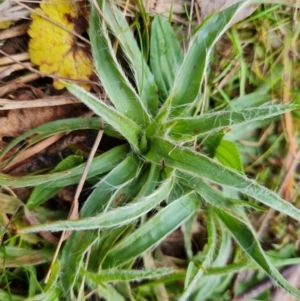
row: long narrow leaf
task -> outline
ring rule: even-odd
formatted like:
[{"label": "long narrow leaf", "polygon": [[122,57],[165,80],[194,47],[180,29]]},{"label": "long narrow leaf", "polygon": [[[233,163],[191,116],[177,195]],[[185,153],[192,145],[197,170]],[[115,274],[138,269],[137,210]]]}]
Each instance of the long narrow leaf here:
[{"label": "long narrow leaf", "polygon": [[187,148],[173,144],[160,138],[156,137],[151,140],[151,147],[148,153],[144,155],[145,158],[157,164],[161,164],[162,160],[166,165],[187,173],[193,176],[206,178],[216,183],[226,185],[255,199],[268,206],[297,220],[300,220],[300,210],[292,205],[291,203],[285,201],[273,192],[257,183],[257,181],[250,179],[246,176],[222,165],[202,154],[193,151]]},{"label": "long narrow leaf", "polygon": [[126,20],[118,7],[112,3],[104,2],[103,9],[105,20],[123,49],[128,61],[132,68],[137,85],[138,90],[142,100],[145,104],[145,105],[154,116],[158,108],[158,99],[157,88],[155,83],[153,74],[152,74],[148,65],[144,58],[143,54],[138,47],[136,39]]},{"label": "long narrow leaf", "polygon": [[185,111],[190,108],[191,104],[197,100],[197,97],[200,92],[204,74],[209,60],[209,56],[213,46],[216,42],[229,26],[234,14],[240,10],[241,3],[238,3],[216,14],[202,24],[200,28],[194,37],[180,69],[175,79],[169,98],[172,102],[172,116],[178,116],[184,114]]},{"label": "long narrow leaf", "polygon": [[193,139],[198,136],[209,135],[214,134],[222,129],[249,122],[264,120],[277,116],[292,110],[298,109],[300,105],[289,104],[291,105],[274,105],[276,104],[254,108],[246,109],[239,111],[224,111],[205,114],[195,118],[177,118],[165,123],[166,128],[170,128],[172,126],[170,133],[171,138],[177,141],[188,140]]},{"label": "long narrow leaf", "polygon": [[[132,259],[141,254],[150,248],[156,245],[165,237],[174,230],[193,214],[194,214],[199,207],[201,202],[196,193],[192,192],[173,202],[158,213],[151,219],[130,235],[125,238],[108,253],[102,265],[103,269],[106,269],[111,267],[115,267]],[[132,248],[132,244],[134,244],[134,248]]]},{"label": "long narrow leaf", "polygon": [[[98,232],[100,228],[98,226],[96,230],[82,231],[74,232],[68,240],[63,249],[62,258],[63,270],[65,274],[61,280],[63,288],[66,294],[73,298],[73,286],[75,286],[79,275],[78,267],[83,259],[85,252],[92,246],[99,242],[99,237]],[[129,156],[124,160],[104,177],[103,177],[98,186],[103,191],[98,193],[97,198],[92,197],[87,200],[80,213],[84,217],[88,217],[104,209],[111,196],[115,190],[118,190],[118,187],[126,185],[131,179],[135,178],[138,169],[135,160],[135,156]],[[119,172],[125,168],[129,170],[125,172]]]},{"label": "long narrow leaf", "polygon": [[[127,139],[129,143],[131,143],[134,148],[138,150],[139,148],[139,140],[141,132],[140,128],[137,124],[127,117],[112,107],[111,107],[106,104],[101,100],[97,98],[82,88],[74,84],[66,84],[65,85],[70,92],[77,97],[84,103],[93,110],[96,114],[100,116]],[[124,102],[126,101],[124,98]]]},{"label": "long narrow leaf", "polygon": [[[145,106],[125,75],[117,60],[110,41],[104,19],[99,14],[98,10],[93,2],[91,6],[90,27],[90,36],[95,67],[100,78],[104,88],[110,99],[120,113],[130,118],[140,125],[144,126],[149,123],[150,117]],[[99,1],[100,5],[98,9],[102,9],[102,1]]]},{"label": "long narrow leaf", "polygon": [[[22,177],[15,177],[8,175],[0,173],[0,184],[12,187],[18,187],[35,186],[41,184],[51,183],[51,187],[62,187],[73,184],[78,182],[82,174],[86,164],[82,164],[72,169],[51,174],[30,176]],[[93,159],[91,166],[88,172],[88,178],[92,178],[96,175],[98,176],[110,170],[123,160],[128,155],[129,145],[122,145],[116,147]]]},{"label": "long narrow leaf", "polygon": [[191,281],[186,288],[183,294],[178,301],[182,301],[189,300],[189,298],[195,288],[204,275],[204,271],[210,267],[213,261],[214,256],[217,243],[217,234],[214,220],[212,215],[211,210],[209,210],[206,215],[207,219],[208,241],[208,250],[206,256],[205,254],[205,259],[201,265]]},{"label": "long narrow leaf", "polygon": [[104,210],[109,200],[111,195],[120,187],[126,185],[128,181],[132,181],[134,179],[139,175],[141,167],[138,160],[136,156],[132,154],[130,154],[117,166],[99,181],[95,188],[87,199],[81,211],[81,215],[84,217],[89,217],[94,215]]},{"label": "long narrow leaf", "polygon": [[0,159],[2,159],[9,150],[17,146],[21,142],[26,139],[26,149],[35,143],[36,143],[46,138],[55,134],[73,131],[83,129],[88,129],[99,130],[100,126],[100,118],[96,117],[92,117],[88,118],[73,118],[54,121],[47,123],[28,131],[14,139],[3,148],[0,152]]},{"label": "long narrow leaf", "polygon": [[288,283],[281,275],[271,264],[268,260],[257,239],[253,229],[250,224],[243,223],[233,217],[222,210],[215,209],[216,214],[222,221],[235,239],[243,249],[259,266],[262,269],[281,287],[296,297],[300,299],[300,291]]},{"label": "long narrow leaf", "polygon": [[[210,270],[210,267],[207,272],[201,280],[197,284],[197,288],[194,292],[191,297],[192,300],[198,300],[212,298],[214,294],[218,289],[222,282],[228,277],[233,277],[233,275],[215,275],[207,276]],[[212,265],[217,267],[220,266],[225,267],[230,260],[232,253],[232,244],[230,235],[226,229],[220,229],[221,227],[218,228],[219,232],[218,240],[221,242],[216,251],[218,255],[217,256]]]},{"label": "long narrow leaf", "polygon": [[[63,270],[65,274],[61,279],[62,285],[65,292],[72,300],[74,294],[73,290],[79,275],[78,267],[83,259],[85,252],[92,246],[99,242],[100,238],[98,234],[99,227],[95,230],[73,232],[67,241],[64,247],[62,255],[62,259]],[[111,171],[106,176],[102,178],[97,187],[99,188],[97,198],[92,197],[87,200],[80,212],[81,216],[85,217],[89,217],[104,209],[114,191],[130,182],[130,180],[135,178],[139,169],[137,165],[136,158],[134,155],[130,155]],[[128,169],[125,173],[124,169]]]},{"label": "long narrow leaf", "polygon": [[68,300],[76,300],[74,291],[74,287],[78,279],[79,273],[79,267],[83,259],[85,254],[89,248],[99,240],[99,230],[92,230],[90,231],[73,232],[66,242],[62,251],[61,260],[62,272],[62,276],[60,277],[61,285],[63,289],[64,293]]},{"label": "long narrow leaf", "polygon": [[127,270],[113,269],[100,271],[99,273],[83,272],[84,275],[90,280],[100,285],[104,282],[115,281],[138,281],[159,278],[172,274],[174,270],[170,268],[159,268],[161,269],[147,270]]},{"label": "long narrow leaf", "polygon": [[152,71],[155,77],[155,80],[159,89],[160,94],[162,100],[166,99],[173,85],[175,77],[181,65],[183,58],[183,54],[178,41],[175,35],[174,31],[171,26],[162,16],[156,15],[152,24],[151,30],[150,51],[150,63]]},{"label": "long narrow leaf", "polygon": [[120,226],[131,223],[134,220],[147,213],[165,199],[169,194],[172,188],[174,182],[174,178],[169,178],[171,179],[166,180],[162,185],[151,194],[143,198],[138,202],[132,203],[128,205],[121,207],[116,208],[110,211],[103,213],[93,217],[77,220],[61,221],[42,225],[23,228],[20,232],[26,233],[30,232],[45,231],[51,231],[74,230],[78,231],[82,230],[104,228],[108,228]]},{"label": "long narrow leaf", "polygon": [[[37,185],[33,190],[26,204],[27,208],[30,210],[42,204],[57,194],[62,188],[63,187],[47,187],[47,185]],[[50,173],[64,171],[72,168],[79,165],[82,161],[82,157],[74,155],[67,157],[60,162]]]}]

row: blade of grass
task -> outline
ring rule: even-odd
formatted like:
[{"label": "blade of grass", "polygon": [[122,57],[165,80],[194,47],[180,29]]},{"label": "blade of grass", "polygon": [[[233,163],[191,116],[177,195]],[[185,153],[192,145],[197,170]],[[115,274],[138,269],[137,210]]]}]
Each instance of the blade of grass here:
[{"label": "blade of grass", "polygon": [[[121,234],[125,231],[128,233],[134,226],[133,222],[129,227],[120,227],[113,229],[104,230],[102,233],[102,237],[101,244],[96,251],[97,263],[93,264],[94,266],[98,266],[100,267],[104,259]],[[137,202],[144,197],[148,196],[153,193],[157,185],[160,174],[160,167],[154,164],[151,164],[149,171],[146,175],[146,179],[144,182],[144,184],[139,191],[132,202]],[[106,233],[107,233],[107,237],[105,238]]]},{"label": "blade of grass", "polygon": [[12,294],[8,292],[6,291],[8,290],[4,290],[0,289],[0,300],[5,301],[24,301],[24,297],[23,296],[19,296],[16,294]]},{"label": "blade of grass", "polygon": [[[102,270],[101,268],[103,261],[105,258],[107,254],[115,244],[119,241],[122,236],[124,237],[133,231],[134,227],[135,227],[135,223],[132,223],[132,224],[115,228],[111,228],[103,231],[102,234],[102,238],[100,242],[99,243],[99,248],[96,249],[96,255],[95,253],[96,258],[94,262],[92,257],[89,264],[93,266],[93,268],[96,268],[96,271],[100,272]],[[93,254],[94,253],[92,253],[91,258]]]},{"label": "blade of grass", "polygon": [[[98,193],[88,198],[80,213],[82,217],[88,217],[93,215],[97,212],[104,210],[111,197],[118,188],[130,183],[130,180],[134,179],[139,171],[139,167],[137,164],[136,158],[133,154],[125,158],[123,156],[123,161],[112,170],[104,177],[100,181],[96,189],[98,188]],[[61,280],[64,292],[72,299],[74,296],[73,287],[76,286],[76,281],[79,275],[78,267],[82,261],[85,253],[91,247],[100,240],[98,232],[100,228],[96,226],[96,230],[76,232],[71,235],[67,241],[63,249],[61,261],[63,266],[64,276]]]},{"label": "blade of grass", "polygon": [[[222,283],[228,276],[220,275],[208,276],[210,269],[209,267],[206,274],[205,273],[203,278],[197,284],[197,288],[191,296],[191,300],[198,300],[212,298],[214,293]],[[232,255],[232,245],[231,238],[228,232],[217,225],[219,232],[221,232],[218,237],[218,241],[221,241],[217,248],[216,247],[217,256],[212,265],[218,267],[218,266],[225,267],[230,260]],[[233,277],[233,275],[229,275],[229,277]]]},{"label": "blade of grass", "polygon": [[132,154],[127,157],[117,166],[104,177],[97,183],[95,188],[87,199],[81,211],[81,215],[84,217],[88,217],[92,216],[101,211],[105,210],[111,196],[118,188],[123,186],[127,184],[126,182],[131,181],[139,175],[142,167],[138,159],[135,155]]}]

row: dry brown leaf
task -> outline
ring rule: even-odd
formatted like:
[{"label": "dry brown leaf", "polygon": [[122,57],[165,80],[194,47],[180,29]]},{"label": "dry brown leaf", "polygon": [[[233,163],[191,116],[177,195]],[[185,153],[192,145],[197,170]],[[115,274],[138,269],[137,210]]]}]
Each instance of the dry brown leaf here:
[{"label": "dry brown leaf", "polygon": [[59,106],[55,107],[22,109],[12,110],[8,112],[6,111],[0,111],[0,138],[5,137],[16,137],[21,134],[40,125],[47,123],[51,121],[70,117],[75,116],[73,106]]}]

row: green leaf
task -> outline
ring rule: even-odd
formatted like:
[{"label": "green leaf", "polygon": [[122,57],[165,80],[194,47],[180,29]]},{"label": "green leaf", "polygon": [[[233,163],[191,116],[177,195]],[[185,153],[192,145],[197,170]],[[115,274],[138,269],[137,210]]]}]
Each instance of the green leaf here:
[{"label": "green leaf", "polygon": [[51,266],[51,273],[46,285],[44,289],[45,292],[50,291],[55,287],[55,283],[56,284],[61,272],[61,266],[60,261],[56,260],[58,261],[53,262],[55,263]]},{"label": "green leaf", "polygon": [[[77,231],[82,230],[104,228],[110,228],[129,224],[154,208],[168,196],[174,183],[173,177],[172,177],[164,182],[151,194],[142,198],[138,201],[97,215],[93,217],[85,218],[78,220],[74,220],[62,221],[38,225],[38,226],[27,227],[20,230],[23,233],[42,231],[50,231],[73,230]],[[100,204],[96,204],[92,211],[89,204],[89,208],[88,215],[98,211],[94,208]],[[83,207],[83,211],[87,217],[87,211]],[[108,182],[108,179],[104,178],[102,182]],[[110,184],[113,177],[110,177],[109,180]]]},{"label": "green leaf", "polygon": [[5,301],[24,301],[24,297],[22,296],[17,295],[13,294],[12,295],[9,291],[8,293],[6,288],[6,290],[0,289],[0,300]]},{"label": "green leaf", "polygon": [[222,140],[224,136],[224,132],[222,130],[218,132],[207,137],[203,140],[204,151],[209,157],[214,158],[215,156],[215,152],[217,148]]},{"label": "green leaf", "polygon": [[291,203],[287,202],[271,191],[257,183],[256,181],[248,178],[244,175],[222,165],[200,153],[195,152],[187,148],[173,144],[160,138],[156,137],[150,141],[151,147],[147,154],[144,154],[145,158],[159,165],[162,159],[164,161],[165,165],[199,178],[204,177],[216,183],[228,186],[235,190],[243,193],[280,212],[281,212],[297,220],[300,220],[300,210],[292,205]]},{"label": "green leaf", "polygon": [[[82,88],[76,85],[67,83],[66,82],[65,86],[71,93],[77,97],[90,108],[98,115],[100,116],[115,129],[126,138],[131,145],[137,150],[139,150],[139,139],[141,135],[141,131],[139,126],[134,122],[130,119],[112,107],[107,105],[101,100],[97,98]],[[125,98],[123,101],[126,102]]]},{"label": "green leaf", "polygon": [[87,272],[83,271],[83,274],[90,280],[100,285],[104,282],[121,281],[139,281],[147,279],[147,280],[152,279],[163,277],[171,274],[175,271],[170,268],[157,268],[159,269],[147,270],[127,270],[115,269],[103,270],[97,273]]},{"label": "green leaf", "polygon": [[[58,172],[51,174],[40,175],[21,177],[15,177],[8,175],[0,173],[0,184],[12,187],[18,187],[35,186],[41,184],[51,183],[51,187],[62,187],[73,184],[78,182],[82,174],[85,167],[85,163],[66,171]],[[87,179],[91,178],[97,175],[98,176],[104,173],[109,171],[122,161],[127,156],[129,147],[127,144],[125,145],[118,146],[93,159],[90,169],[89,168]]]},{"label": "green leaf", "polygon": [[130,225],[122,226],[120,227],[107,229],[102,232],[101,241],[98,243],[100,244],[99,248],[95,250],[96,252],[97,260],[94,264],[91,259],[89,264],[93,265],[93,268],[97,268],[98,272],[101,268],[103,261],[107,254],[112,248],[112,246],[116,244],[119,241],[120,237],[125,236],[133,231],[135,223]]},{"label": "green leaf", "polygon": [[198,117],[176,118],[166,122],[164,126],[169,132],[171,138],[177,141],[189,140],[206,135],[214,134],[221,130],[226,130],[233,126],[255,121],[265,120],[299,108],[300,106],[295,104],[285,105],[278,104],[280,105],[273,105],[263,106],[256,108],[245,109],[241,111],[222,111],[210,113],[207,113]]},{"label": "green leaf", "polygon": [[155,77],[155,80],[159,89],[160,96],[163,101],[166,99],[169,94],[169,92],[173,85],[175,77],[181,65],[183,58],[183,54],[177,39],[175,35],[174,31],[169,23],[162,16],[156,15],[152,23],[151,31],[150,50],[150,63],[151,69]]},{"label": "green leaf", "polygon": [[191,104],[195,102],[200,92],[204,74],[208,64],[209,56],[213,46],[223,33],[227,30],[234,15],[238,11],[241,4],[238,3],[211,17],[201,24],[201,26],[195,35],[193,39],[179,71],[176,77],[172,88],[169,97],[172,103],[172,108],[171,115],[176,116],[185,115],[187,110],[191,108]]},{"label": "green leaf", "polygon": [[73,118],[54,121],[40,126],[28,131],[14,139],[0,151],[0,159],[4,157],[7,152],[18,145],[24,140],[26,140],[26,145],[23,150],[44,139],[55,134],[83,129],[90,129],[99,130],[100,126],[100,119],[97,117],[90,117],[88,118]]},{"label": "green leaf", "polygon": [[218,160],[220,162],[225,166],[232,168],[242,173],[243,173],[243,166],[238,148],[236,146],[233,142],[224,140],[222,140],[216,150],[215,155],[215,156]]},{"label": "green leaf", "polygon": [[36,295],[35,296],[24,299],[22,300],[27,301],[41,301],[39,300],[48,301],[55,301],[59,300],[59,297],[61,293],[61,289],[59,287],[55,287],[49,291]]},{"label": "green leaf", "polygon": [[[144,104],[136,92],[123,72],[122,68],[118,62],[110,41],[104,19],[100,16],[93,2],[91,6],[90,27],[90,36],[95,67],[98,75],[101,79],[101,82],[107,94],[119,113],[126,116],[139,125],[145,126],[149,123],[150,117]],[[121,124],[127,124],[120,121],[118,128],[120,128]],[[100,7],[102,7],[101,2],[100,0]],[[130,128],[130,123],[128,125]]]},{"label": "green leaf", "polygon": [[231,234],[242,248],[258,265],[262,269],[281,287],[296,297],[300,299],[300,291],[295,288],[286,281],[281,275],[271,264],[268,260],[257,239],[254,231],[250,223],[242,222],[236,219],[224,211],[219,209],[215,208],[216,215],[220,218]]},{"label": "green leaf", "polygon": [[192,280],[190,281],[189,282],[184,292],[180,298],[179,301],[183,301],[188,300],[190,296],[199,282],[202,278],[205,273],[205,272],[211,265],[213,261],[216,247],[217,243],[217,235],[215,223],[212,217],[212,214],[210,210],[209,210],[206,215],[207,220],[206,222],[208,235],[208,240],[207,253],[205,254],[205,258],[203,262],[199,265],[197,273],[193,276]]},{"label": "green leaf", "polygon": [[149,173],[143,186],[139,192],[136,197],[136,201],[137,201],[142,197],[146,196],[150,194],[154,191],[157,186],[158,181],[161,173],[161,167],[155,164],[151,164],[150,167]]},{"label": "green leaf", "polygon": [[105,20],[115,36],[119,42],[126,56],[134,74],[141,100],[143,101],[145,105],[154,116],[158,108],[158,101],[157,88],[155,83],[153,74],[152,74],[143,54],[140,50],[137,44],[136,38],[134,37],[133,32],[129,26],[120,10],[117,6],[110,2],[105,2],[103,6],[103,11],[105,18]]},{"label": "green leaf", "polygon": [[75,295],[73,290],[78,280],[79,272],[79,268],[85,255],[89,248],[99,240],[99,230],[93,230],[91,231],[87,231],[75,232],[69,237],[64,246],[61,255],[61,261],[62,275],[60,278],[62,288],[66,297],[68,297],[68,300],[76,300]]},{"label": "green leaf", "polygon": [[127,184],[128,181],[131,181],[139,175],[141,166],[138,164],[140,163],[138,159],[135,155],[131,154],[125,158],[122,162],[101,179],[98,184],[96,184],[94,189],[86,201],[81,211],[81,215],[84,217],[89,217],[101,211],[106,210],[106,208],[110,198],[117,189]]},{"label": "green leaf", "polygon": [[[136,156],[131,155],[128,156],[112,170],[106,176],[102,178],[97,187],[97,194],[93,193],[84,205],[80,212],[81,216],[86,217],[92,216],[96,213],[105,209],[111,198],[111,196],[114,197],[114,191],[118,191],[118,187],[123,187],[136,177],[140,170],[136,160]],[[73,297],[73,286],[75,286],[78,275],[78,267],[83,259],[84,254],[91,246],[96,245],[100,238],[98,232],[100,228],[95,226],[96,230],[82,231],[74,232],[68,239],[63,249],[61,261],[63,266],[64,276],[61,280],[63,288],[66,294],[69,295],[71,300]]]},{"label": "green leaf", "polygon": [[[209,298],[213,298],[213,294],[218,290],[220,291],[219,287],[224,281],[228,276],[220,275],[214,275],[208,276],[210,269],[210,267],[207,272],[201,280],[197,283],[197,287],[191,296],[191,300],[205,300]],[[227,230],[220,227],[217,227],[220,233],[217,240],[221,242],[216,249],[217,256],[212,265],[218,267],[225,267],[230,260],[232,255],[232,241],[230,236]],[[229,277],[234,277],[230,274]]]},{"label": "green leaf", "polygon": [[[57,194],[61,189],[61,187],[49,187],[49,185],[39,185],[34,188],[26,204],[27,208],[31,210],[32,209],[42,204]],[[82,157],[74,155],[70,156],[69,156],[61,161],[50,173],[58,172],[70,169],[82,163]]]},{"label": "green leaf", "polygon": [[112,284],[106,283],[108,284],[103,284],[95,289],[95,291],[99,297],[99,300],[102,296],[106,300],[120,301],[124,301],[128,300],[115,288],[113,284]]},{"label": "green leaf", "polygon": [[[108,253],[102,265],[103,269],[106,269],[118,266],[140,255],[150,248],[156,245],[165,237],[174,230],[193,214],[200,206],[201,202],[196,193],[191,192],[173,202],[163,209],[134,232],[125,238]],[[134,242],[134,248],[131,247]]]}]

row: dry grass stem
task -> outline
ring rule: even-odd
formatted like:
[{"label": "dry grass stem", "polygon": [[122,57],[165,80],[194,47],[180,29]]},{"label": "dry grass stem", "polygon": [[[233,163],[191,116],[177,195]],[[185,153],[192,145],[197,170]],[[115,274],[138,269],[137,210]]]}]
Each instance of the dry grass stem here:
[{"label": "dry grass stem", "polygon": [[51,145],[56,142],[64,136],[66,134],[56,134],[38,143],[32,147],[27,149],[20,154],[15,160],[5,166],[2,170],[7,172],[8,171],[14,167],[19,164],[23,161],[29,158],[42,151]]},{"label": "dry grass stem", "polygon": [[0,97],[0,110],[11,110],[20,109],[31,108],[44,107],[57,106],[70,104],[81,103],[81,101],[71,96],[67,96],[61,95],[63,96],[56,96],[48,97],[40,99],[32,100],[18,101],[7,99],[1,99]]},{"label": "dry grass stem", "polygon": [[31,22],[26,22],[19,25],[13,27],[9,29],[2,31],[0,31],[0,40],[3,40],[12,38],[20,36],[22,36],[27,33],[30,23]]}]

